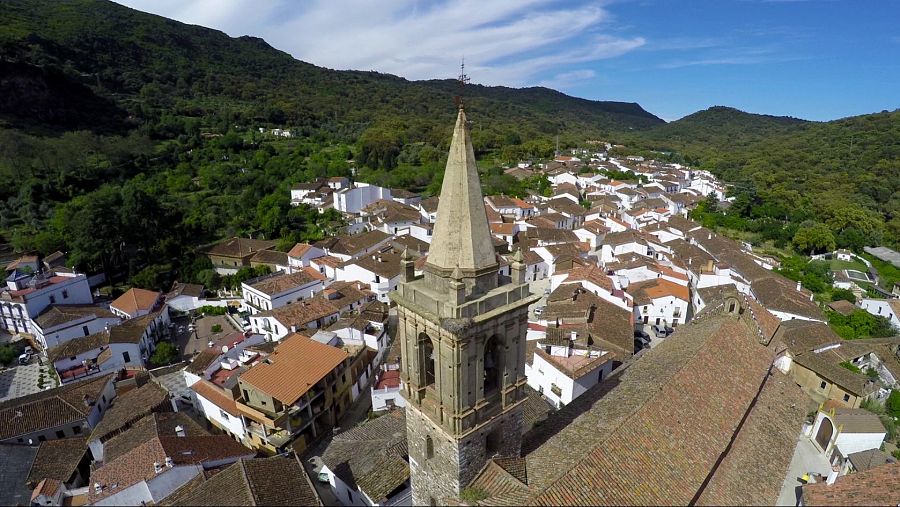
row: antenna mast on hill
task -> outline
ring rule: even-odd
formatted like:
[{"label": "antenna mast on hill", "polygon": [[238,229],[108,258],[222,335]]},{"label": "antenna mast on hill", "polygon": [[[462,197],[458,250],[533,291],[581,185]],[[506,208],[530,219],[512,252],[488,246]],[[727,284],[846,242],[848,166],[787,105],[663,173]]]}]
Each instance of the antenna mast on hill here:
[{"label": "antenna mast on hill", "polygon": [[454,96],[454,101],[458,108],[463,108],[463,93],[465,85],[470,81],[469,77],[465,74],[464,69],[464,56],[461,63],[461,71],[458,77],[457,81],[458,91],[456,96]]}]

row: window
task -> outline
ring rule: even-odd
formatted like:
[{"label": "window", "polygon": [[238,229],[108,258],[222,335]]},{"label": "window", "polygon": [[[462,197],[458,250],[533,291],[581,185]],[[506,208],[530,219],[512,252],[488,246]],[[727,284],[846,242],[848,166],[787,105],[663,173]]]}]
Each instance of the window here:
[{"label": "window", "polygon": [[130,362],[130,354],[126,351],[125,350],[122,354],[123,359],[126,363],[129,362]]},{"label": "window", "polygon": [[825,389],[827,385],[828,384],[824,381],[823,380],[820,384],[820,389]]},{"label": "window", "polygon": [[850,395],[848,394],[844,394],[843,399],[844,402],[849,402],[850,400]]},{"label": "window", "polygon": [[432,458],[434,454],[434,447],[433,440],[430,435],[427,435],[425,439],[425,458],[428,459]]},{"label": "window", "polygon": [[62,294],[63,299],[67,299],[68,297],[68,291],[63,289]]},{"label": "window", "polygon": [[88,336],[90,334],[88,326],[83,326],[82,329],[84,336]]},{"label": "window", "polygon": [[500,355],[500,347],[496,336],[492,336],[488,341],[485,346],[483,361],[483,391],[485,397],[499,389],[500,385],[500,370],[501,366]]},{"label": "window", "polygon": [[58,430],[55,432],[57,439],[61,439],[65,438],[65,434],[64,431],[60,430]]},{"label": "window", "polygon": [[72,430],[75,435],[78,435],[82,433],[82,427],[77,425],[72,427]]},{"label": "window", "polygon": [[46,441],[46,437],[44,435],[40,435],[38,438],[39,443],[40,442],[42,442]]},{"label": "window", "polygon": [[422,351],[422,355],[420,359],[423,370],[421,379],[424,383],[425,386],[432,385],[435,383],[435,354],[432,340],[424,333],[420,333],[419,337],[420,345],[419,349]]},{"label": "window", "polygon": [[220,409],[220,416],[223,420],[228,421],[229,419],[229,414],[225,412],[226,411]]},{"label": "window", "polygon": [[245,388],[243,391],[244,400],[246,401],[250,398],[247,390]]},{"label": "window", "polygon": [[375,283],[380,283],[380,276],[376,274],[375,277]]},{"label": "window", "polygon": [[351,504],[353,501],[353,497],[352,492],[348,490],[347,492],[349,501]]},{"label": "window", "polygon": [[50,295],[49,298],[50,304],[54,304],[56,303],[56,299],[54,295]]}]

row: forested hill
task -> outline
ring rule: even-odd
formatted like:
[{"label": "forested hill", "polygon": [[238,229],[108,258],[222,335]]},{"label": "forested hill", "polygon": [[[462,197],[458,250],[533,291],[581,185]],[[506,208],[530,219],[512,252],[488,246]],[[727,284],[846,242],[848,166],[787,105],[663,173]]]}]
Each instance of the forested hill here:
[{"label": "forested hill", "polygon": [[621,134],[618,139],[634,150],[671,152],[674,158],[711,171],[733,185],[732,193],[740,198],[729,212],[728,226],[756,232],[766,230],[764,237],[789,242],[801,226],[815,232],[819,240],[814,249],[825,249],[834,241],[836,246],[857,249],[873,244],[900,245],[900,110],[852,117],[826,122],[809,122],[792,118],[750,114],[730,108],[715,107],[645,131]]},{"label": "forested hill", "polygon": [[[454,83],[445,81],[412,81],[373,72],[333,71],[302,62],[254,37],[232,38],[219,31],[185,24],[102,0],[6,0],[0,10],[0,47],[4,59],[60,69],[103,97],[112,97],[130,114],[140,117],[166,113],[242,125],[259,122],[311,129],[324,127],[349,139],[382,122],[403,130],[404,137],[416,141],[436,141],[432,128],[452,123]],[[484,148],[498,147],[513,127],[524,137],[561,134],[594,135],[613,129],[645,128],[663,122],[636,104],[586,101],[543,88],[515,89],[499,87],[470,86],[466,94],[483,127],[476,144]],[[6,106],[2,111],[15,124],[29,118]],[[45,114],[39,117],[53,118],[59,115]]]}]

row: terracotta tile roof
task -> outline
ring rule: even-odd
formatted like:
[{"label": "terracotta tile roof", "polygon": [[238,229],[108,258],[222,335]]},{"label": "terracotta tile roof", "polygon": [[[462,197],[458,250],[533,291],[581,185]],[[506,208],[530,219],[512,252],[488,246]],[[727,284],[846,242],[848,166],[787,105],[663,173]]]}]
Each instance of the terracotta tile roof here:
[{"label": "terracotta tile roof", "polygon": [[323,344],[297,334],[287,336],[276,348],[275,352],[268,357],[266,361],[256,364],[241,376],[240,381],[249,384],[288,405],[293,404],[312,387],[329,373],[339,366],[348,358],[348,354],[343,350]]},{"label": "terracotta tile roof", "polygon": [[155,307],[162,295],[161,293],[138,288],[131,288],[111,303],[111,307],[130,315],[134,315],[139,311],[150,311]]},{"label": "terracotta tile roof", "polygon": [[99,400],[105,388],[112,380],[112,375],[105,375],[93,379],[76,382],[56,388],[9,400],[0,403],[0,441],[6,440],[48,429],[86,420],[91,409],[87,406],[86,402],[93,404],[95,400]]},{"label": "terracotta tile roof", "polygon": [[[117,493],[131,486],[151,479],[157,475],[154,463],[164,465],[166,457],[170,457],[176,466],[186,464],[201,464],[205,462],[251,457],[255,453],[223,434],[191,437],[156,437],[134,448],[132,452],[125,453],[92,471],[90,482],[100,484],[103,488],[100,494],[95,493],[94,488],[89,488],[88,501],[92,504]],[[168,470],[164,466],[162,474]]]},{"label": "terracotta tile roof", "polygon": [[836,425],[843,426],[842,434],[863,433],[885,433],[886,429],[877,415],[864,409],[855,409],[840,407],[835,409],[834,421]]},{"label": "terracotta tile roof", "polygon": [[218,506],[225,505],[248,506],[265,506],[322,505],[319,497],[307,479],[306,473],[295,459],[278,456],[259,459],[241,459],[210,478],[183,491],[179,490],[163,504],[178,505]]},{"label": "terracotta tile roof", "polygon": [[340,258],[328,255],[324,255],[311,260],[320,266],[326,266],[334,268],[338,267],[343,261]]},{"label": "terracotta tile roof", "polygon": [[50,305],[33,320],[41,329],[46,330],[86,317],[107,318],[114,318],[117,316],[105,308],[92,305]]},{"label": "terracotta tile roof", "polygon": [[295,327],[299,329],[305,327],[310,323],[339,313],[339,308],[324,299],[318,298],[312,298],[304,300],[268,311],[257,314],[257,317],[273,317],[287,328]]},{"label": "terracotta tile roof", "polygon": [[325,277],[313,269],[304,269],[290,274],[279,272],[254,279],[244,283],[253,289],[269,296],[275,296],[325,279]]},{"label": "terracotta tile roof", "polygon": [[75,437],[41,442],[28,475],[26,482],[33,485],[45,479],[51,479],[64,482],[69,482],[87,450],[87,441],[85,437]]},{"label": "terracotta tile roof", "polygon": [[797,355],[802,354],[825,345],[839,343],[843,340],[828,325],[823,323],[796,319],[792,320],[781,322],[775,335],[793,354]]},{"label": "terracotta tile roof", "polygon": [[297,243],[289,250],[288,255],[289,257],[300,258],[313,247],[308,243]]},{"label": "terracotta tile roof", "polygon": [[73,338],[57,346],[48,349],[47,354],[49,359],[54,362],[84,353],[108,345],[109,341],[109,334],[106,330],[86,336]]},{"label": "terracotta tile roof", "polygon": [[798,424],[816,404],[790,378],[774,369],[771,377],[767,379],[749,416],[737,435],[732,448],[713,475],[708,485],[698,500],[696,505],[775,505],[797,444]]},{"label": "terracotta tile roof", "polygon": [[202,379],[190,386],[193,391],[229,414],[239,418],[241,414],[233,397],[230,393],[206,380]]},{"label": "terracotta tile roof", "polygon": [[779,275],[775,275],[755,281],[751,284],[751,290],[753,294],[761,304],[771,311],[780,311],[818,320],[826,320],[818,304],[810,299],[810,293],[805,291],[801,292],[796,289],[796,283]]},{"label": "terracotta tile roof", "polygon": [[[758,344],[757,337],[745,321],[729,315],[708,314],[676,329],[673,335],[626,368],[621,368],[605,381],[566,406],[527,436],[523,448],[527,462],[529,486],[540,492],[528,500],[533,504],[688,504],[698,493],[736,432],[740,439],[741,422],[767,378],[774,353]],[[795,437],[802,422],[804,411],[795,422]],[[753,480],[752,471],[747,471],[747,480]]]},{"label": "terracotta tile roof", "polygon": [[868,450],[849,454],[847,458],[851,463],[856,471],[860,472],[886,464],[891,463],[896,463],[896,459],[882,451],[878,449],[870,449]]},{"label": "terracotta tile roof", "polygon": [[216,244],[207,250],[207,254],[223,257],[239,258],[243,259],[261,250],[271,249],[275,247],[278,242],[267,240],[258,240],[236,237],[234,237]]},{"label": "terracotta tile roof", "polygon": [[627,292],[634,295],[634,300],[635,304],[647,304],[656,299],[671,296],[686,302],[690,302],[689,290],[687,286],[675,283],[663,278],[657,278],[649,280],[633,283],[628,286]]},{"label": "terracotta tile roof", "polygon": [[851,359],[846,356],[841,349],[843,346],[819,352],[810,352],[797,355],[792,360],[797,364],[813,372],[820,377],[840,386],[844,390],[854,395],[859,396],[867,395],[877,390],[877,385],[863,373],[856,373],[840,366],[841,362]]},{"label": "terracotta tile roof", "polygon": [[615,287],[611,278],[607,275],[605,270],[599,266],[593,265],[585,267],[577,267],[569,271],[568,277],[562,282],[566,284],[578,282],[590,282],[612,294]]},{"label": "terracotta tile roof", "polygon": [[176,426],[180,426],[188,437],[208,435],[210,434],[190,417],[182,412],[155,412],[140,418],[127,429],[103,443],[104,461],[111,461],[122,455],[127,453],[138,446],[156,437],[176,436]]},{"label": "terracotta tile roof", "polygon": [[406,444],[406,422],[405,411],[391,411],[383,416],[364,423],[348,431],[335,435],[331,442],[322,454],[322,459],[326,466],[352,488],[357,486],[376,503],[381,503],[387,495],[409,479],[409,468]]},{"label": "terracotta tile roof", "polygon": [[846,316],[851,314],[858,308],[853,304],[848,301],[844,300],[839,300],[827,304],[830,309],[839,313]]},{"label": "terracotta tile roof", "polygon": [[390,235],[380,230],[375,230],[349,236],[342,236],[326,239],[314,245],[327,248],[332,252],[339,254],[352,256],[359,254],[367,248],[371,248],[380,243],[390,238]]},{"label": "terracotta tile roof", "polygon": [[[487,462],[474,481],[470,484],[471,488],[480,490],[488,495],[488,501],[483,504],[502,506],[514,506],[529,505],[529,491],[526,484],[499,464],[497,459],[492,459]],[[521,458],[514,458],[523,461]]]},{"label": "terracotta tile roof", "polygon": [[112,405],[106,412],[100,422],[94,429],[91,435],[91,440],[98,440],[102,442],[129,428],[131,424],[150,413],[160,411],[171,411],[171,406],[167,391],[153,382],[148,383],[123,395],[116,398]]},{"label": "terracotta tile roof", "polygon": [[393,278],[399,275],[401,271],[401,255],[396,253],[388,252],[380,253],[368,254],[346,262],[338,267],[344,267],[352,265],[356,265],[377,275],[387,278]]},{"label": "terracotta tile roof", "polygon": [[286,266],[288,263],[288,255],[287,253],[274,250],[260,250],[250,258],[251,263]]},{"label": "terracotta tile roof", "polygon": [[862,472],[838,477],[834,484],[829,485],[824,482],[804,485],[802,489],[802,498],[804,505],[815,506],[822,506],[845,505],[849,506],[868,505],[888,505],[892,506],[900,504],[900,490],[897,486],[900,481],[900,463],[892,463],[873,468]]},{"label": "terracotta tile roof", "polygon": [[216,361],[221,353],[221,349],[214,346],[205,348],[196,355],[193,358],[191,362],[186,368],[187,371],[196,375],[201,376],[206,369]]},{"label": "terracotta tile roof", "polygon": [[195,284],[175,282],[170,292],[166,295],[167,301],[183,295],[191,297],[201,297],[204,292],[204,286],[199,284]]}]

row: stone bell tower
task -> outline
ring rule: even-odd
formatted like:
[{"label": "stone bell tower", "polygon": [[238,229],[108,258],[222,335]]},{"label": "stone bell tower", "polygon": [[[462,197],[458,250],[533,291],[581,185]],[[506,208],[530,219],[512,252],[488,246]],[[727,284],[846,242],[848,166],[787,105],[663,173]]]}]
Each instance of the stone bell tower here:
[{"label": "stone bell tower", "polygon": [[415,278],[412,260],[404,254],[402,284],[389,296],[398,305],[398,333],[402,351],[401,372],[407,404],[407,429],[414,505],[439,504],[446,498],[457,496],[493,456],[518,456],[520,452],[525,379],[524,370],[528,305],[540,298],[529,293],[521,252],[516,252],[509,279],[498,274],[499,266],[489,229],[465,112],[460,106],[444,176],[433,237],[423,275]]}]

